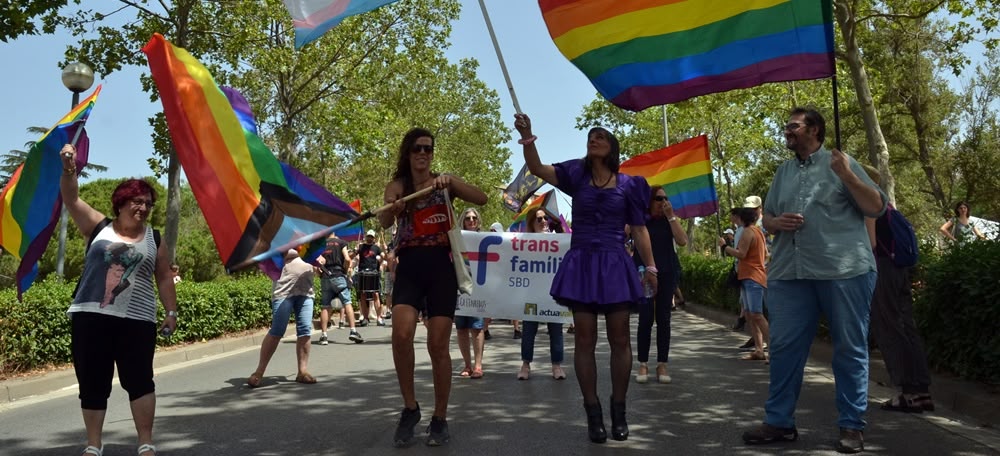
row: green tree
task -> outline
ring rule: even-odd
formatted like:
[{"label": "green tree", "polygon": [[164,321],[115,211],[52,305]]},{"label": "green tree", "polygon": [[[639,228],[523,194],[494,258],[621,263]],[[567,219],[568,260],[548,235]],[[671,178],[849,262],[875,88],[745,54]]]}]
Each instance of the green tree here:
[{"label": "green tree", "polygon": [[[55,32],[59,11],[69,3],[67,0],[20,0],[15,2],[7,2],[0,11],[0,41],[8,42],[24,35],[36,35],[41,33],[50,34]],[[81,0],[73,0],[74,4],[79,4]]]}]

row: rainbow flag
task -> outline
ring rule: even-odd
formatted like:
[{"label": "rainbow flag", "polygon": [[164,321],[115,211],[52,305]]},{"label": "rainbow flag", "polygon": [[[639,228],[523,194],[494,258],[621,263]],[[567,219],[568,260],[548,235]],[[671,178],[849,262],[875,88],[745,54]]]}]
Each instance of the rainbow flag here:
[{"label": "rainbow flag", "polygon": [[[354,209],[295,169],[278,161],[257,135],[256,124],[246,100],[236,90],[218,87],[208,70],[185,50],[175,47],[156,33],[143,49],[159,92],[170,133],[177,155],[212,233],[222,261],[230,271],[247,264],[258,254],[268,252],[269,259],[260,263],[260,267],[274,278],[284,264],[282,252],[269,252],[275,246],[283,246],[306,235],[349,220],[358,214]],[[312,239],[303,259],[310,262],[320,255],[325,247],[325,239]]]},{"label": "rainbow flag", "polygon": [[62,205],[60,182],[64,167],[59,152],[65,144],[74,143],[77,149],[76,166],[78,175],[88,162],[89,142],[84,126],[101,90],[99,85],[96,90],[64,116],[36,142],[29,152],[24,163],[17,168],[0,195],[0,246],[20,261],[16,274],[18,298],[30,287],[38,273],[38,262],[47,247],[59,218]]},{"label": "rainbow flag", "polygon": [[657,150],[645,153],[627,160],[620,165],[620,172],[628,175],[645,177],[650,186],[662,186],[670,201],[676,215],[682,218],[702,217],[716,213],[718,209],[718,199],[712,174],[707,136],[703,135]]},{"label": "rainbow flag", "polygon": [[590,79],[603,97],[621,108],[639,111],[651,106],[677,102],[701,95],[760,85],[764,83],[829,77],[834,73],[832,3],[828,0],[539,0],[539,5],[551,36],[561,52]]},{"label": "rainbow flag", "polygon": [[532,216],[540,209],[544,211],[549,218],[553,220],[559,220],[564,233],[571,232],[568,224],[564,218],[560,214],[555,190],[551,190],[530,200],[514,218],[507,231],[514,232],[523,232],[527,231],[527,223]]},{"label": "rainbow flag", "polygon": [[[342,229],[336,230],[334,232],[337,237],[345,241],[360,241],[363,237],[363,222],[359,221],[359,222],[351,224]],[[362,208],[360,199],[357,199],[349,204],[357,213],[361,213]]]},{"label": "rainbow flag", "polygon": [[294,48],[299,49],[320,37],[325,33],[342,22],[347,17],[368,12],[399,0],[283,0],[284,5],[292,17],[296,35]]}]

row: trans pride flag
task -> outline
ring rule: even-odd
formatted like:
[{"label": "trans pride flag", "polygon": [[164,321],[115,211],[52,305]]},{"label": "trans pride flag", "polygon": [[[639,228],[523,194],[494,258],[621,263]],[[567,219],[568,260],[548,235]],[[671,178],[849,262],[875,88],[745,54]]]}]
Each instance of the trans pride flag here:
[{"label": "trans pride flag", "polygon": [[292,17],[296,35],[294,48],[299,49],[318,38],[341,22],[347,17],[368,12],[399,0],[282,0]]},{"label": "trans pride flag", "polygon": [[650,106],[679,102],[700,95],[757,86],[765,83],[830,77],[834,71],[832,9],[831,0],[539,0],[539,6],[552,38],[561,52],[590,79],[603,97],[622,108],[638,112]]},{"label": "trans pride flag", "polygon": [[707,136],[702,135],[661,149],[645,153],[627,160],[620,165],[620,172],[628,175],[645,177],[650,186],[662,186],[670,201],[676,215],[682,218],[702,217],[716,213],[718,209],[718,200],[711,168]]},{"label": "trans pride flag", "polygon": [[[245,99],[236,90],[219,88],[206,68],[185,50],[174,46],[156,33],[143,49],[148,59],[153,78],[158,88],[172,140],[191,187],[212,233],[222,261],[230,271],[249,264],[254,257],[307,235],[347,221],[358,215],[351,207],[292,167],[278,161],[257,135],[255,122]],[[269,255],[269,259],[260,263],[261,269],[276,278],[284,264],[283,255]],[[320,255],[325,247],[325,240],[321,238],[312,241],[302,259],[310,262]]]},{"label": "trans pride flag", "polygon": [[0,195],[0,246],[20,261],[16,274],[18,298],[30,287],[38,273],[38,262],[47,247],[60,215],[62,204],[60,185],[63,164],[59,152],[65,144],[74,143],[77,149],[76,166],[78,175],[88,162],[89,140],[83,128],[101,90],[99,85],[96,90],[61,119],[31,148],[25,161],[15,172]]}]

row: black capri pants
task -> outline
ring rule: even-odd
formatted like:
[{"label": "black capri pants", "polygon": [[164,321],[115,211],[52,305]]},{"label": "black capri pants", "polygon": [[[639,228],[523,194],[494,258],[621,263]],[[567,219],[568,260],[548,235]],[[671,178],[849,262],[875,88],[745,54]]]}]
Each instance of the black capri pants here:
[{"label": "black capri pants", "polygon": [[152,322],[113,316],[90,312],[73,312],[71,316],[72,338],[72,354],[75,371],[79,386],[79,397],[82,409],[106,411],[116,365],[121,386],[128,392],[130,402],[155,391],[152,366],[156,337],[156,325]]},{"label": "black capri pants", "polygon": [[402,249],[397,252],[398,263],[392,297],[394,306],[402,304],[411,306],[425,313],[428,318],[442,316],[454,319],[457,304],[458,288],[457,279],[451,257],[451,249],[447,247],[414,246]]}]

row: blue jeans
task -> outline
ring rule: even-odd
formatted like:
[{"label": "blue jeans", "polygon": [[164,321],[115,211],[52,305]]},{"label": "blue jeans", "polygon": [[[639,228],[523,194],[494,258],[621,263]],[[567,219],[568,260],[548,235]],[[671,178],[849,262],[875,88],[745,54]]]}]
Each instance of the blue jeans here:
[{"label": "blue jeans", "polygon": [[[550,343],[550,358],[552,364],[562,364],[564,357],[564,349],[563,324],[559,323],[547,323],[548,327]],[[529,363],[533,361],[533,354],[535,338],[539,327],[539,322],[535,321],[522,321],[521,360]]]},{"label": "blue jeans", "polygon": [[751,313],[763,313],[763,301],[765,290],[762,285],[751,279],[743,279],[741,282],[741,290],[743,298],[742,304],[744,309]]},{"label": "blue jeans", "polygon": [[311,335],[312,327],[313,305],[313,298],[305,296],[299,295],[297,296],[290,296],[282,300],[272,300],[272,324],[268,334],[279,338],[284,336],[291,315],[294,310],[296,318],[296,333],[297,337],[307,337]]},{"label": "blue jeans", "polygon": [[876,279],[876,272],[868,272],[852,278],[835,280],[768,280],[768,305],[770,313],[770,374],[769,397],[765,406],[765,424],[785,428],[794,427],[794,413],[803,381],[803,373],[812,341],[816,335],[820,313],[824,314],[829,322],[834,352],[832,366],[835,379],[836,404],[839,414],[837,426],[848,429],[863,430],[865,426],[864,415],[867,408],[869,371],[868,336],[870,305]]}]

